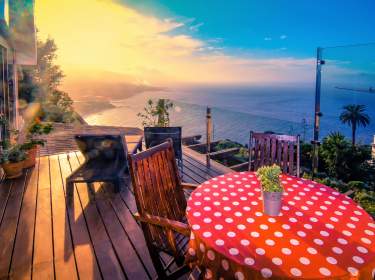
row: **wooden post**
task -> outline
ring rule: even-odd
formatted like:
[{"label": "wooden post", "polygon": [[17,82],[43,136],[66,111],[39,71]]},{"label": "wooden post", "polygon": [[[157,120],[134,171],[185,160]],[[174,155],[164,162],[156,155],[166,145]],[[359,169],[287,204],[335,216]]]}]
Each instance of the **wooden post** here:
[{"label": "wooden post", "polygon": [[210,152],[212,133],[212,125],[211,112],[211,108],[207,107],[206,116],[206,141],[207,145],[206,156],[206,164],[209,169],[210,166]]}]

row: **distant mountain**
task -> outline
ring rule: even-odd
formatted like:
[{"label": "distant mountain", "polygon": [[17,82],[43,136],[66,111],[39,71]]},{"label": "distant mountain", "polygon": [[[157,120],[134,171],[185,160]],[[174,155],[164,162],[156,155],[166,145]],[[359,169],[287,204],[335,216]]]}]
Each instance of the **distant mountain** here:
[{"label": "distant mountain", "polygon": [[166,91],[167,88],[150,85],[145,81],[126,75],[106,71],[78,70],[71,71],[66,71],[66,75],[62,89],[68,93],[74,101],[96,101],[101,100],[105,101],[125,99],[135,94],[148,91]]}]

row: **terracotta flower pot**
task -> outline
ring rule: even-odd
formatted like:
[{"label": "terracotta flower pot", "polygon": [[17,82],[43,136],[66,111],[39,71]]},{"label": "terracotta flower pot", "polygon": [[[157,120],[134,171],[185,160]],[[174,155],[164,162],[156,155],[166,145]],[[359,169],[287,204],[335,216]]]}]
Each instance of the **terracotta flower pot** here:
[{"label": "terracotta flower pot", "polygon": [[2,164],[2,167],[5,173],[6,177],[7,178],[9,179],[21,177],[23,173],[22,174],[24,163],[24,161],[20,161],[22,162],[12,163],[6,163]]},{"label": "terracotta flower pot", "polygon": [[263,191],[262,193],[263,197],[263,210],[266,215],[273,216],[278,216],[280,213],[282,204],[282,200],[283,192],[267,192]]},{"label": "terracotta flower pot", "polygon": [[38,146],[34,146],[34,147],[26,152],[26,160],[24,162],[24,167],[22,168],[30,168],[35,166],[36,162],[36,157],[38,150]]}]

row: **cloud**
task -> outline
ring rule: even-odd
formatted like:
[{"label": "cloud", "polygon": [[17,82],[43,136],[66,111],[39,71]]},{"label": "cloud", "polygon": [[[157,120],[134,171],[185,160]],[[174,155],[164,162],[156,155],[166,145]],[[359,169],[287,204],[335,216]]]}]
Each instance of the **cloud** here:
[{"label": "cloud", "polygon": [[204,23],[199,23],[194,25],[189,27],[190,30],[194,32],[195,32],[199,31],[200,27],[204,25]]},{"label": "cloud", "polygon": [[[42,37],[50,36],[54,38],[58,47],[58,63],[63,67],[68,79],[76,74],[78,70],[83,73],[93,71],[103,71],[120,74],[128,80],[139,81],[145,80],[154,85],[171,85],[179,83],[236,83],[293,82],[310,80],[314,78],[314,59],[278,58],[256,57],[250,51],[246,54],[235,52],[230,49],[224,48],[223,39],[217,38],[202,40],[185,33],[179,27],[189,25],[184,21],[179,21],[173,18],[165,19],[143,14],[123,4],[108,0],[64,0],[64,6],[55,1],[47,0],[36,0],[36,21]],[[197,29],[204,24],[199,23],[190,27]]]},{"label": "cloud", "polygon": [[285,40],[287,37],[287,35],[284,35],[284,34],[280,36],[281,41],[282,40]]},{"label": "cloud", "polygon": [[271,41],[273,39],[270,37],[265,37],[264,40],[267,41]]}]

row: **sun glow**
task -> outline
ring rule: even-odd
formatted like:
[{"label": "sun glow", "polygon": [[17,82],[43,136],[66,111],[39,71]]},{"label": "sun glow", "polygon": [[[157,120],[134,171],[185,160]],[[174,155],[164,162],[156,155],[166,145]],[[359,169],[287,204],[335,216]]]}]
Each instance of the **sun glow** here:
[{"label": "sun glow", "polygon": [[288,58],[264,59],[230,55],[210,45],[209,41],[205,41],[195,38],[190,35],[177,32],[180,27],[187,23],[180,22],[172,19],[165,19],[143,14],[123,4],[108,0],[66,0],[62,1],[36,0],[36,22],[42,38],[50,35],[56,41],[58,48],[58,62],[66,72],[68,77],[103,71],[121,74],[123,79],[145,83],[158,84],[191,83],[246,83],[270,81],[275,82],[282,81],[287,82],[293,80],[298,72],[299,80],[311,80],[313,60]]}]

